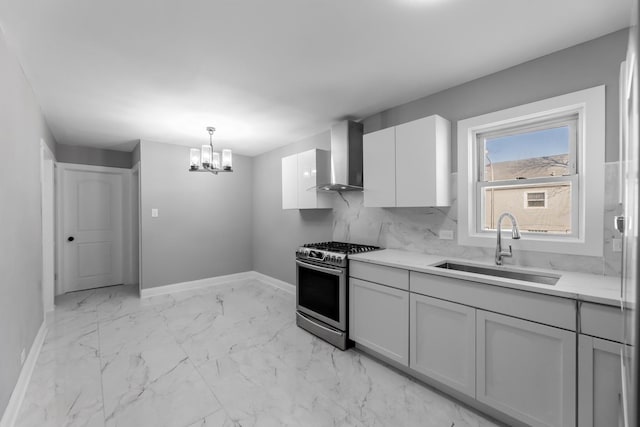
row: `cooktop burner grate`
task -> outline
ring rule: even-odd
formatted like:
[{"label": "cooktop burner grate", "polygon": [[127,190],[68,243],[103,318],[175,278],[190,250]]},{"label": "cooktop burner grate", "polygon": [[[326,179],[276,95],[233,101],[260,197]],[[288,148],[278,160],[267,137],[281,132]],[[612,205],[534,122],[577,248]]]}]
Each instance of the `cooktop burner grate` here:
[{"label": "cooktop burner grate", "polygon": [[381,248],[376,246],[370,245],[365,245],[342,242],[331,241],[329,242],[323,242],[306,244],[302,245],[307,248],[327,251],[348,254],[353,254],[372,251],[380,249]]}]

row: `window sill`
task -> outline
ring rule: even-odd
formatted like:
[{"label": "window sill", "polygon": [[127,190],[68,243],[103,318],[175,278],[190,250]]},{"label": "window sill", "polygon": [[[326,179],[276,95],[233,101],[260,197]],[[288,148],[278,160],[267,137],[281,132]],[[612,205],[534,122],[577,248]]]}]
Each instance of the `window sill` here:
[{"label": "window sill", "polygon": [[[598,239],[593,236],[588,240],[571,237],[543,236],[534,236],[523,234],[521,239],[515,240],[510,237],[512,229],[508,226],[502,237],[503,246],[511,245],[514,250],[518,250],[555,253],[571,255],[592,256],[603,256],[602,236]],[[458,243],[465,246],[488,247],[496,248],[496,233],[477,233],[473,234],[463,235],[459,234]]]}]

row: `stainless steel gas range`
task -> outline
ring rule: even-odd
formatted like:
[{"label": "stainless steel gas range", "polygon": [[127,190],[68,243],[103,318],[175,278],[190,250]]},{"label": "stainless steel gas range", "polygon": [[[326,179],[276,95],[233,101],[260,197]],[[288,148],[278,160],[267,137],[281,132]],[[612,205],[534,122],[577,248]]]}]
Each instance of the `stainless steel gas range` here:
[{"label": "stainless steel gas range", "polygon": [[348,338],[348,255],[376,250],[380,247],[339,242],[323,242],[321,243],[306,244],[296,250],[296,263],[297,277],[296,282],[297,306],[296,321],[298,326],[321,338],[343,350],[349,347],[351,343]]}]

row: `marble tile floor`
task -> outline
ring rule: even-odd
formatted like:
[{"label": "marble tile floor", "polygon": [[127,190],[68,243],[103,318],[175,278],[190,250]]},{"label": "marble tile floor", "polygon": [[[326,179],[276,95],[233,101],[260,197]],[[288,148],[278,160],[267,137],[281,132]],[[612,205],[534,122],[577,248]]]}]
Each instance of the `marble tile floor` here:
[{"label": "marble tile floor", "polygon": [[59,298],[48,322],[48,332],[18,418],[17,427],[76,426],[194,427],[199,426],[394,426],[485,427],[495,424],[424,386],[354,350],[343,352],[295,326],[295,297],[255,280],[242,280],[218,286],[139,300],[135,287],[122,286],[72,293]]}]

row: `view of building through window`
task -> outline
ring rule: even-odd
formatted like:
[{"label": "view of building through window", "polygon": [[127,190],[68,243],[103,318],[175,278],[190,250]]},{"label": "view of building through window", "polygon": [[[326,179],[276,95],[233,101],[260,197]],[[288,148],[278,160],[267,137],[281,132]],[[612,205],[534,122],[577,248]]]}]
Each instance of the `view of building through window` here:
[{"label": "view of building through window", "polygon": [[[563,124],[553,127],[495,135],[479,135],[480,149],[484,151],[483,165],[480,180],[483,184],[481,188],[481,195],[483,206],[483,230],[495,230],[497,226],[496,221],[502,212],[511,212],[516,217],[522,231],[559,234],[571,234],[572,230],[572,182],[562,178],[575,173],[571,166],[572,157],[571,136],[575,128],[570,124]],[[532,179],[537,179],[537,183],[531,183]]]}]

